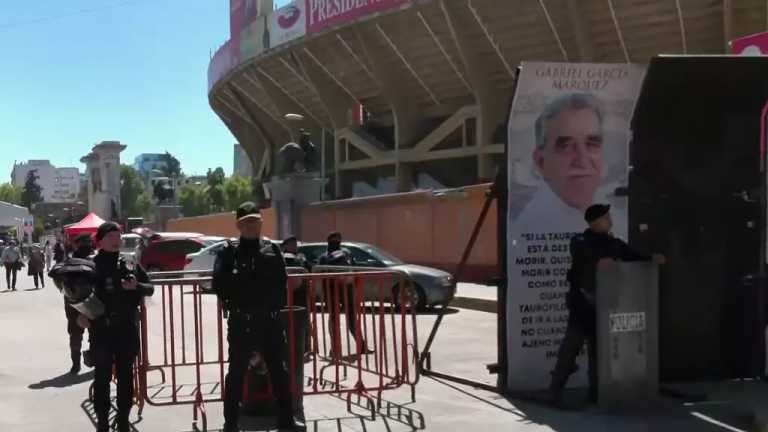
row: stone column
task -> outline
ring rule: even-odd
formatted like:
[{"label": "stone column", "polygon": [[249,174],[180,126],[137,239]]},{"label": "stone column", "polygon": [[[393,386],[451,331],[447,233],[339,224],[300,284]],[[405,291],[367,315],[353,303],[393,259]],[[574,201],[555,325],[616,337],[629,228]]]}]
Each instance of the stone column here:
[{"label": "stone column", "polygon": [[121,219],[120,176],[120,153],[127,147],[118,141],[104,141],[95,146],[89,154],[80,159],[86,166],[86,173],[88,180],[89,211],[93,212],[105,220]]}]

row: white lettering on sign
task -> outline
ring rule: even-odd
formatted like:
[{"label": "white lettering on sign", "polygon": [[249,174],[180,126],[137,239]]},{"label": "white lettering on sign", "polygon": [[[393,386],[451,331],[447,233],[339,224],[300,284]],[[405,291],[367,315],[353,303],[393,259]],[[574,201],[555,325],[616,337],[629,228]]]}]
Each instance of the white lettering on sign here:
[{"label": "white lettering on sign", "polygon": [[609,315],[609,333],[615,333],[641,331],[646,330],[646,321],[645,312],[632,312],[630,313],[617,313]]}]

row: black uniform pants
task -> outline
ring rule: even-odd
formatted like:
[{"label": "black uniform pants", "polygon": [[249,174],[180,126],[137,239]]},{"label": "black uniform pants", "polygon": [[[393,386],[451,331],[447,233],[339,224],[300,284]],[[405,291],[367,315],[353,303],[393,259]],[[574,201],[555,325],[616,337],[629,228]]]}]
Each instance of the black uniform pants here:
[{"label": "black uniform pants", "polygon": [[8,289],[16,289],[17,276],[18,270],[15,264],[6,263],[5,266],[6,281]]},{"label": "black uniform pants", "polygon": [[224,415],[227,428],[235,428],[238,423],[243,390],[243,384],[250,360],[254,351],[260,352],[264,357],[269,373],[278,407],[278,418],[280,423],[286,423],[292,419],[292,404],[290,386],[287,370],[284,363],[284,355],[286,344],[283,327],[279,319],[245,320],[231,318],[228,324],[229,366],[225,382]]},{"label": "black uniform pants", "polygon": [[42,271],[41,271],[37,273],[33,273],[34,283],[36,288],[38,288],[41,284],[43,289],[44,287],[45,289],[44,275]]},{"label": "black uniform pants", "polygon": [[593,320],[571,313],[569,317],[568,324],[565,336],[559,348],[556,365],[552,375],[550,390],[559,398],[570,375],[577,370],[576,359],[585,343],[587,344],[588,364],[589,396],[593,401],[597,401],[597,352],[596,329]]},{"label": "black uniform pants", "polygon": [[[351,284],[344,285],[340,284],[335,285],[330,281],[326,281],[325,287],[325,297],[327,304],[329,316],[329,332],[333,346],[332,349],[336,349],[337,328],[339,331],[339,337],[342,333],[340,315],[336,310],[336,305],[338,305],[338,310],[346,313],[347,328],[354,341],[355,335],[355,330],[357,323],[357,315],[356,306],[354,302],[354,286]],[[338,342],[340,352],[344,352],[342,345],[343,336]],[[365,339],[361,340],[362,346],[365,351]]]},{"label": "black uniform pants", "polygon": [[95,333],[90,349],[94,360],[95,375],[94,380],[94,407],[97,418],[100,422],[107,420],[110,406],[110,383],[114,367],[117,384],[117,398],[118,418],[127,421],[132,406],[133,392],[133,364],[138,352],[138,334],[135,329],[127,330],[111,331],[106,334]]},{"label": "black uniform pants", "polygon": [[79,312],[65,303],[64,307],[67,320],[67,329],[69,336],[69,343],[72,363],[79,365],[80,363],[82,342],[84,331],[77,323],[77,319],[79,315]]}]

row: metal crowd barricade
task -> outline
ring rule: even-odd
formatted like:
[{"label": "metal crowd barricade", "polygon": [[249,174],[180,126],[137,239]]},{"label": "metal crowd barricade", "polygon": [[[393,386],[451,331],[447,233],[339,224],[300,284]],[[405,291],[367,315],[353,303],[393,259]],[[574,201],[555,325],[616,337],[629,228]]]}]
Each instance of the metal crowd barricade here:
[{"label": "metal crowd barricade", "polygon": [[[372,419],[381,405],[383,392],[406,386],[410,388],[411,400],[415,402],[415,387],[419,380],[416,318],[412,310],[416,303],[412,283],[402,272],[376,270],[338,273],[334,267],[321,267],[323,273],[301,274],[303,269],[289,269],[289,274],[286,313],[287,362],[291,389],[295,397],[327,394],[346,397],[347,409],[351,411],[352,397],[365,398]],[[156,288],[155,296],[141,304],[141,339],[137,383],[140,408],[145,403],[152,406],[192,405],[194,429],[207,430],[206,403],[223,401],[226,362],[225,349],[226,339],[222,308],[216,297],[206,293],[211,281],[210,272],[158,272],[150,275]],[[308,313],[306,328],[298,328],[295,306],[305,306]],[[310,339],[303,352],[297,352],[296,337],[304,330]],[[304,381],[296,377],[302,365],[296,362],[304,362]]]}]

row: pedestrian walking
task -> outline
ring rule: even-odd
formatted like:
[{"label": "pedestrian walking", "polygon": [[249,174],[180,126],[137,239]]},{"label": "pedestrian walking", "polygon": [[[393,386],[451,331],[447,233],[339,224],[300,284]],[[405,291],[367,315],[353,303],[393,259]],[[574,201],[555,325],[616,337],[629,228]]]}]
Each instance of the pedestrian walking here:
[{"label": "pedestrian walking", "polygon": [[58,264],[59,263],[63,262],[66,258],[66,253],[65,249],[60,240],[59,241],[58,239],[53,248],[53,256],[54,262]]},{"label": "pedestrian walking", "polygon": [[20,250],[15,241],[12,240],[4,249],[0,258],[0,260],[5,268],[7,288],[9,290],[16,290],[17,276],[18,271],[24,266],[21,256]]},{"label": "pedestrian walking", "polygon": [[93,401],[97,420],[97,432],[105,432],[109,431],[110,383],[114,369],[117,380],[117,432],[130,432],[129,417],[133,401],[133,364],[139,350],[138,316],[138,307],[143,296],[151,296],[154,290],[145,271],[139,266],[131,267],[120,255],[121,236],[119,226],[112,222],[106,222],[97,229],[96,239],[99,243],[100,249],[94,260],[97,275],[94,294],[104,305],[106,311],[92,322],[86,315],[79,315],[78,324],[83,328],[89,328],[91,340],[91,351],[95,364]]},{"label": "pedestrian walking", "polygon": [[609,205],[595,204],[586,209],[584,218],[590,227],[582,233],[571,238],[570,248],[572,266],[568,273],[570,288],[566,298],[569,314],[566,333],[559,349],[555,368],[552,372],[550,387],[549,402],[556,407],[562,406],[562,393],[570,375],[577,370],[576,359],[585,343],[587,343],[589,391],[589,402],[597,402],[598,395],[596,315],[596,278],[598,266],[613,265],[617,261],[654,261],[659,264],[663,264],[667,261],[663,255],[644,255],[634,251],[623,241],[611,235],[612,224]]},{"label": "pedestrian walking", "polygon": [[285,364],[286,341],[284,327],[280,319],[280,311],[286,304],[287,275],[282,253],[276,245],[261,237],[262,218],[258,208],[253,202],[244,202],[237,210],[237,227],[240,232],[240,239],[237,246],[230,244],[221,250],[216,257],[213,275],[213,288],[228,313],[227,339],[229,344],[229,368],[225,383],[224,412],[225,423],[224,432],[240,431],[238,423],[243,383],[248,366],[252,360],[256,363],[264,359],[267,365],[277,403],[278,413],[278,429],[282,431],[306,430],[294,418],[287,370]]},{"label": "pedestrian walking", "polygon": [[45,260],[43,252],[39,245],[35,244],[30,247],[29,259],[27,264],[28,268],[28,275],[33,276],[35,289],[45,288],[44,271],[45,264],[44,261]]},{"label": "pedestrian walking", "polygon": [[46,267],[46,272],[49,272],[51,268],[53,255],[53,246],[50,241],[51,240],[46,240],[44,247],[44,252]]}]

